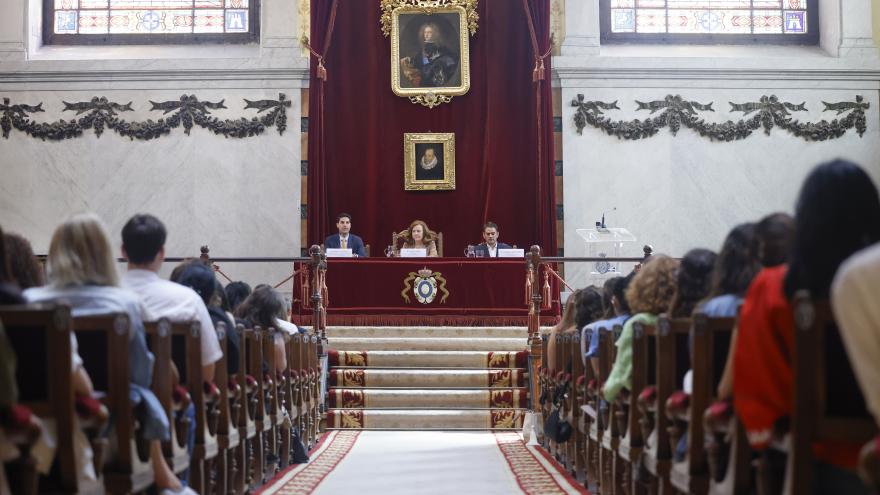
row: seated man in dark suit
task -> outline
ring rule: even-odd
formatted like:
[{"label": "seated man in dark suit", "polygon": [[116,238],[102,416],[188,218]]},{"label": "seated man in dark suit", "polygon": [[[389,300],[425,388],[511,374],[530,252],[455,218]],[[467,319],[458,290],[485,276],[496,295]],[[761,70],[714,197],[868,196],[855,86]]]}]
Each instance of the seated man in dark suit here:
[{"label": "seated man in dark suit", "polygon": [[499,233],[497,224],[490,222],[484,223],[482,235],[485,242],[476,246],[475,251],[476,257],[498,257],[498,249],[511,249],[510,245],[498,241]]},{"label": "seated man in dark suit", "polygon": [[351,215],[347,213],[340,213],[336,218],[336,225],[339,233],[328,236],[325,240],[324,245],[325,249],[333,248],[352,249],[352,254],[356,257],[367,257],[363,240],[358,236],[350,233],[351,227]]}]

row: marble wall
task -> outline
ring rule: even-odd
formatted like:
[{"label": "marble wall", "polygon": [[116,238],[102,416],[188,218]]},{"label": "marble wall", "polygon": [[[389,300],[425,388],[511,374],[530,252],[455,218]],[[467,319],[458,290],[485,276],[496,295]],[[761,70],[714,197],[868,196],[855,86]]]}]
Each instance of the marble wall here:
[{"label": "marble wall", "polygon": [[[287,110],[287,130],[281,135],[274,128],[257,137],[228,139],[196,126],[188,137],[181,128],[152,141],[129,140],[107,131],[99,138],[90,130],[84,136],[59,142],[40,141],[13,130],[9,139],[0,139],[0,226],[30,238],[37,253],[45,253],[55,225],[73,212],[94,211],[106,221],[116,245],[120,244],[120,228],[133,213],[150,212],[163,220],[168,229],[167,256],[198,256],[200,246],[209,245],[212,255],[223,257],[299,257],[301,154],[300,130],[301,88],[307,81],[307,59],[302,58],[296,37],[297,11],[282,0],[263,0],[262,43],[242,46],[206,45],[190,47],[43,47],[25,43],[30,30],[20,33],[0,22],[1,39],[20,37],[27,51],[0,63],[0,97],[8,97],[15,103],[42,104],[46,112],[31,115],[36,122],[73,118],[73,112],[63,112],[63,102],[87,101],[97,95],[121,103],[132,102],[133,111],[120,115],[127,120],[157,119],[163,115],[150,109],[150,101],[176,100],[183,94],[193,94],[203,101],[225,101],[226,109],[212,110],[212,115],[221,119],[257,116],[256,110],[244,110],[244,100],[277,99],[280,92],[293,102]],[[292,272],[289,264],[225,264],[220,268],[232,278],[255,283],[278,283]],[[23,2],[0,0],[0,9],[20,9]]]}]

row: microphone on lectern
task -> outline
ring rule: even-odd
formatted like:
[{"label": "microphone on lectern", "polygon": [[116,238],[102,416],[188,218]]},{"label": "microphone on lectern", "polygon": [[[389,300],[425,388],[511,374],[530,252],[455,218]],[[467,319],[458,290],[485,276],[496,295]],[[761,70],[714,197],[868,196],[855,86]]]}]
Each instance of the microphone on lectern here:
[{"label": "microphone on lectern", "polygon": [[616,211],[617,209],[618,208],[614,207],[610,210],[606,210],[602,212],[602,216],[600,221],[595,223],[597,224],[596,225],[597,229],[605,229],[607,228],[605,222],[605,214],[610,211]]}]

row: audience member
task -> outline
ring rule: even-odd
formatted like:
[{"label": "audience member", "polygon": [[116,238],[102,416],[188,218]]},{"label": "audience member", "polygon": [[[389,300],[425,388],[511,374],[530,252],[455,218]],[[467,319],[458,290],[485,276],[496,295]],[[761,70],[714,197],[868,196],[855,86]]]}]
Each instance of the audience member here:
[{"label": "audience member", "polygon": [[617,282],[617,280],[621,276],[614,276],[616,277],[609,278],[604,282],[602,292],[602,300],[603,310],[602,319],[608,319],[615,316],[614,309],[612,302],[614,291],[614,287]]},{"label": "audience member", "polygon": [[611,303],[613,313],[611,317],[593,323],[583,328],[581,344],[585,359],[589,358],[594,374],[598,376],[599,372],[598,364],[599,338],[598,331],[610,332],[615,326],[624,324],[631,314],[625,295],[627,288],[636,273],[631,273],[625,277],[616,277],[608,280],[613,281]]},{"label": "audience member", "polygon": [[835,317],[839,325],[839,330],[855,375],[858,380],[868,408],[880,427],[880,356],[880,305],[877,298],[880,293],[880,243],[857,253],[847,260],[838,271],[832,287],[832,301]]},{"label": "audience member", "polygon": [[[118,277],[106,230],[99,218],[92,214],[75,215],[56,229],[50,244],[47,263],[48,267],[49,285],[24,291],[28,302],[62,302],[70,306],[74,317],[120,312],[128,314],[130,322],[129,368],[132,406],[140,426],[140,434],[150,442],[150,457],[156,485],[161,490],[193,494],[192,490],[184,488],[165,462],[160,442],[169,438],[169,422],[164,410],[150,389],[154,358],[147,348],[143,324],[143,307],[136,295],[118,287]],[[72,333],[75,394],[92,395],[92,384],[83,367],[83,363],[77,352],[76,339]]]},{"label": "audience member", "polygon": [[[0,305],[11,305],[24,303],[25,301],[21,293],[19,286],[15,283],[7,254],[5,242],[0,242]],[[3,232],[0,228],[0,238],[3,238]]]},{"label": "audience member", "polygon": [[757,255],[764,267],[772,267],[780,265],[787,261],[794,236],[794,219],[788,213],[774,213],[765,217],[756,225]]},{"label": "audience member", "polygon": [[[761,250],[760,246],[779,245],[780,238],[769,234],[764,238],[768,241],[762,243],[756,236],[757,231],[756,224],[745,223],[739,225],[730,231],[723,244],[712,275],[712,286],[708,300],[701,304],[698,310],[710,317],[725,318],[736,317],[740,306],[751,282],[760,270],[761,264],[758,252],[772,253],[767,249]],[[724,369],[718,387],[718,399],[728,399],[732,393],[733,353],[728,352]],[[730,350],[735,347],[736,336],[737,332],[735,328],[731,336]],[[774,230],[768,228],[768,233]],[[772,261],[772,255],[767,260]]]},{"label": "audience member", "polygon": [[148,320],[157,320],[163,317],[175,322],[199,321],[201,328],[201,356],[204,378],[209,379],[214,376],[214,363],[223,357],[211,318],[203,301],[192,289],[173,282],[161,279],[157,274],[165,259],[164,245],[166,238],[166,229],[160,220],[151,215],[140,214],[132,217],[124,226],[122,232],[122,255],[128,259],[128,270],[122,278],[122,284],[140,297],[146,309]]},{"label": "audience member", "polygon": [[626,321],[621,334],[616,343],[617,355],[612,370],[602,390],[606,401],[613,402],[624,388],[628,390],[631,382],[633,325],[638,322],[647,325],[656,325],[657,316],[669,308],[675,293],[675,277],[680,263],[676,260],[664,255],[654,255],[644,263],[626,291],[626,298],[633,316]]},{"label": "audience member", "polygon": [[[251,294],[237,309],[235,315],[246,327],[251,328],[258,326],[264,330],[273,329],[287,330],[279,325],[279,314],[283,314],[284,304],[280,295],[268,285],[258,285]],[[286,367],[286,353],[283,339],[278,335],[275,340],[275,347],[276,369],[280,371]]]},{"label": "audience member", "polygon": [[715,253],[707,249],[698,248],[688,251],[682,259],[677,274],[674,295],[667,312],[673,318],[689,318],[697,304],[708,295],[710,287],[712,271],[717,257]]},{"label": "audience member", "polygon": [[439,255],[435,240],[436,233],[430,230],[425,222],[421,220],[415,220],[410,225],[408,231],[408,235],[403,247],[414,249],[426,249],[426,257],[438,257]]},{"label": "audience member", "polygon": [[251,294],[252,290],[248,284],[242,281],[234,281],[227,284],[224,290],[227,299],[230,312],[235,313],[239,305]]},{"label": "audience member", "polygon": [[[818,166],[810,173],[802,187],[796,206],[794,237],[788,265],[764,269],[755,279],[748,292],[741,311],[738,336],[734,353],[734,407],[746,430],[750,445],[759,450],[764,450],[774,437],[774,427],[792,413],[793,377],[791,362],[795,326],[790,302],[796,291],[807,289],[813,297],[819,299],[828,297],[832,280],[839,266],[848,256],[880,239],[880,199],[876,188],[867,174],[855,164],[839,160]],[[824,442],[813,447],[817,462],[814,474],[815,493],[864,493],[865,489],[851,469],[856,465],[859,446],[835,442]],[[833,408],[852,406],[854,401],[846,383],[836,383],[829,390],[828,404]],[[845,364],[831,359],[829,366]]]},{"label": "audience member", "polygon": [[5,245],[6,254],[9,261],[10,273],[14,282],[16,282],[21,290],[44,285],[44,271],[41,264],[34,255],[30,242],[22,236],[15,234],[7,233],[1,236]]},{"label": "audience member", "polygon": [[562,316],[559,322],[551,329],[548,340],[547,349],[547,357],[548,361],[545,367],[552,371],[557,372],[562,371],[556,367],[559,365],[564,365],[564,363],[556,363],[556,336],[563,333],[576,329],[576,324],[577,304],[582,290],[576,290],[569,295],[566,301]]},{"label": "audience member", "polygon": [[226,329],[227,351],[227,371],[232,374],[237,373],[239,367],[240,351],[239,337],[235,330],[234,321],[222,307],[222,301],[225,297],[222,286],[218,282],[212,269],[202,263],[193,263],[187,265],[181,272],[176,282],[192,289],[199,295],[206,306],[214,327],[217,328],[219,323],[223,323]]}]

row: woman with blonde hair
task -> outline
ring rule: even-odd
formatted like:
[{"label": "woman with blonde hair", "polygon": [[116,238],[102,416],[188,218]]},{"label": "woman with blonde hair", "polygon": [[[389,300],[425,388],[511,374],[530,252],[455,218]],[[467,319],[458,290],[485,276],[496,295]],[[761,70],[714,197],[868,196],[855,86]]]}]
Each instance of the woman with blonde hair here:
[{"label": "woman with blonde hair", "polygon": [[415,220],[410,225],[407,231],[408,237],[403,246],[404,248],[425,249],[427,257],[439,257],[438,251],[435,240],[436,233],[430,230],[425,222],[421,220]]},{"label": "woman with blonde hair", "polygon": [[606,400],[610,402],[615,400],[623,388],[630,389],[632,366],[632,344],[634,324],[655,325],[657,321],[657,316],[668,309],[676,292],[676,278],[679,261],[664,255],[655,255],[650,258],[633,279],[626,291],[625,296],[633,316],[626,321],[621,334],[616,343],[617,355],[611,372],[603,388],[603,393]]},{"label": "woman with blonde hair", "polygon": [[[140,426],[139,434],[150,442],[150,456],[156,487],[163,493],[196,493],[184,487],[165,462],[160,442],[169,438],[170,432],[168,419],[160,403],[150,389],[153,371],[154,357],[147,348],[143,323],[143,308],[137,295],[119,287],[119,280],[107,231],[100,218],[93,214],[80,214],[72,217],[56,229],[51,240],[47,262],[48,286],[28,289],[23,295],[30,302],[56,302],[70,305],[73,318],[120,312],[128,315],[130,323],[129,350],[130,395],[134,412]],[[75,381],[75,393],[91,396],[93,386],[86,375]],[[74,372],[79,373],[84,363],[77,353],[76,337],[71,334]]]}]

